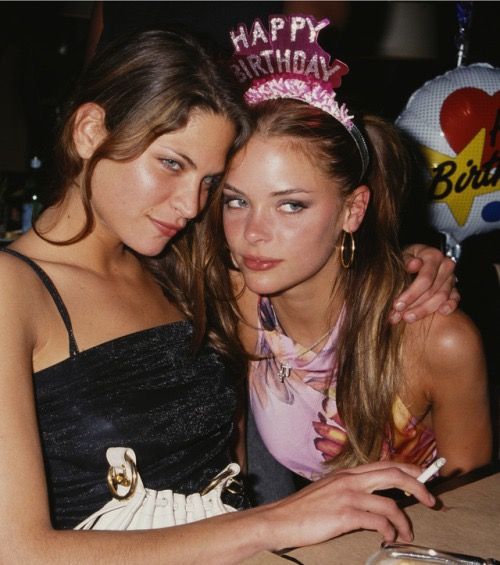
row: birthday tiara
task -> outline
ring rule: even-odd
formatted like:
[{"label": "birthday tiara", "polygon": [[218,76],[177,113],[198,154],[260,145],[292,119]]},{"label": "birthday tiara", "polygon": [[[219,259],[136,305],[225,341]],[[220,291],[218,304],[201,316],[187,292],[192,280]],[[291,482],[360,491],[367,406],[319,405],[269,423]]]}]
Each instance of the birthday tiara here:
[{"label": "birthday tiara", "polygon": [[257,17],[249,31],[245,24],[241,23],[229,34],[235,50],[230,64],[236,77],[245,89],[244,99],[251,106],[270,99],[287,98],[303,101],[329,114],[342,123],[351,135],[360,153],[362,164],[362,177],[368,168],[369,157],[367,145],[361,133],[353,122],[354,116],[350,114],[345,104],[339,105],[334,89],[340,86],[342,77],[349,72],[348,65],[337,59],[330,61],[331,57],[317,42],[319,32],[330,24],[327,18],[318,21],[313,16],[299,15],[275,15],[269,16],[268,31]]}]

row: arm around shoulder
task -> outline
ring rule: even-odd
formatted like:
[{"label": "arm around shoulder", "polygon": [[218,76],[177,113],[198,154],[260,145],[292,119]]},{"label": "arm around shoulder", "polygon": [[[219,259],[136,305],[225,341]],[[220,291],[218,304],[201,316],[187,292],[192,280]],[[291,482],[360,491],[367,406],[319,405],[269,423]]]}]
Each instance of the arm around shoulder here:
[{"label": "arm around shoulder", "polygon": [[489,462],[491,458],[492,436],[486,364],[480,334],[473,322],[463,312],[457,311],[448,316],[436,315],[425,338],[424,355],[426,372],[425,387],[431,402],[432,425],[436,436],[438,453],[449,461],[443,470],[445,475],[457,472],[465,472]]}]

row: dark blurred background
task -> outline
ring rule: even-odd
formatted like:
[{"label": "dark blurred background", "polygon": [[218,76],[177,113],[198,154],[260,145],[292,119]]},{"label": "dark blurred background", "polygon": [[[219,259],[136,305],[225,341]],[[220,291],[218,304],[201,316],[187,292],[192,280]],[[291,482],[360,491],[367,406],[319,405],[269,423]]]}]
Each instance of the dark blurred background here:
[{"label": "dark blurred background", "polygon": [[[351,71],[343,80],[341,94],[353,107],[378,113],[393,120],[399,114],[412,92],[426,81],[456,66],[457,54],[455,39],[458,28],[455,2],[299,2],[286,2],[288,10],[329,16],[334,25],[321,33],[321,43],[337,57],[348,62]],[[32,155],[37,154],[43,162],[50,156],[52,136],[60,104],[83,65],[89,44],[92,12],[101,2],[2,1],[0,5],[0,106],[1,118],[0,139],[0,171],[26,172]],[[240,21],[250,22],[254,15],[273,13],[280,10],[281,2],[133,2],[106,1],[105,6],[105,32],[112,36],[137,26],[180,22],[218,39],[224,47],[229,44],[223,30]],[[500,67],[499,23],[500,11],[498,2],[474,2],[467,63],[484,62]]]},{"label": "dark blurred background", "polygon": [[[334,25],[321,33],[321,44],[336,57],[349,63],[350,72],[343,80],[339,98],[348,102],[350,108],[376,113],[393,120],[399,115],[411,94],[426,81],[457,67],[457,2],[343,2],[117,2],[50,2],[2,1],[0,8],[0,244],[9,242],[21,230],[22,208],[28,185],[31,197],[36,183],[37,197],[41,203],[50,184],[50,169],[53,139],[62,103],[79,73],[100,40],[104,42],[129,29],[170,24],[187,26],[219,43],[223,48],[230,49],[226,30],[240,22],[250,24],[256,15],[267,21],[267,15],[281,12],[310,13],[319,18],[327,16]],[[500,255],[500,230],[469,237],[462,245],[462,254],[457,269],[462,300],[461,307],[473,318],[482,333],[488,358],[494,413],[498,412],[498,389],[500,309],[499,287]],[[500,3],[482,1],[469,3],[473,11],[468,30],[468,51],[465,63],[484,62],[500,67]],[[428,225],[425,213],[427,191],[416,183],[403,216],[403,242],[418,241],[440,245],[441,237]],[[32,168],[34,156],[42,166]]]}]

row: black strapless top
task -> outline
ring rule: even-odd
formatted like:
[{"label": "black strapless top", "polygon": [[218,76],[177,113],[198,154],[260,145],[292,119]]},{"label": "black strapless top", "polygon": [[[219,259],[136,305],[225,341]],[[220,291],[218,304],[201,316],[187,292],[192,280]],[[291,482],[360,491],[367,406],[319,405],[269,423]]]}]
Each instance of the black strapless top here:
[{"label": "black strapless top", "polygon": [[106,485],[107,463],[105,455],[107,447],[117,446],[132,447],[136,453],[139,471],[146,487],[157,489],[171,489],[186,494],[200,490],[230,461],[229,445],[236,405],[236,390],[234,381],[227,373],[218,355],[208,346],[193,354],[190,349],[192,330],[191,322],[181,321],[127,335],[79,352],[71,327],[70,318],[59,294],[45,272],[30,259],[9,249],[3,249],[28,263],[41,278],[54,299],[68,330],[70,358],[33,374],[37,412],[47,479],[53,525],[59,529],[71,528],[111,499]]}]

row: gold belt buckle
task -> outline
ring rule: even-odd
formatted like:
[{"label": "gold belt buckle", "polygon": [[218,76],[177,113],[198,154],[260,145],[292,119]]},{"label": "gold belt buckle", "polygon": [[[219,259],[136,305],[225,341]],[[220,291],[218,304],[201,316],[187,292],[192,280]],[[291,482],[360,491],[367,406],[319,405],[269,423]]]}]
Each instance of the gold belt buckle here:
[{"label": "gold belt buckle", "polygon": [[[120,500],[125,500],[131,497],[134,493],[136,489],[138,476],[136,464],[126,452],[123,459],[129,464],[131,471],[131,477],[127,477],[127,470],[125,465],[121,465],[123,471],[117,472],[116,467],[110,466],[107,475],[107,484],[113,498]],[[128,493],[121,495],[118,492],[118,486],[129,487]]]}]

